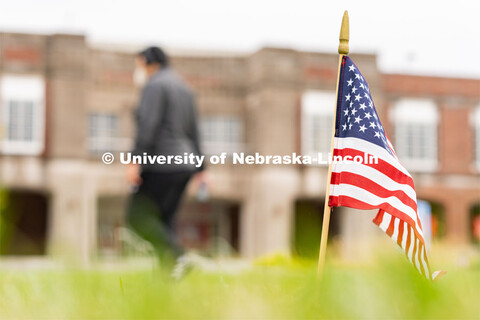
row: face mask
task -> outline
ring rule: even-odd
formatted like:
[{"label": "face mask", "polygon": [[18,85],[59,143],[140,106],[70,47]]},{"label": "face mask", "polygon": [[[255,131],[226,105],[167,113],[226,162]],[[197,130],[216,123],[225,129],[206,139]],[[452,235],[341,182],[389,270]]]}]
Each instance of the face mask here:
[{"label": "face mask", "polygon": [[135,85],[135,86],[140,87],[144,86],[144,85],[147,81],[147,75],[145,69],[143,68],[136,67],[133,74],[133,81]]}]

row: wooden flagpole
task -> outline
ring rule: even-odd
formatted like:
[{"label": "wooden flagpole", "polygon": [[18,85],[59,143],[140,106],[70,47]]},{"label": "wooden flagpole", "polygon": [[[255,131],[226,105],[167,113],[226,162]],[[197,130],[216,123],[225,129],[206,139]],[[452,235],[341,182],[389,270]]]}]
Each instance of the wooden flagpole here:
[{"label": "wooden flagpole", "polygon": [[[333,118],[333,124],[331,142],[330,155],[333,155],[335,130],[336,118],[336,114],[338,99],[339,82],[340,73],[343,56],[349,53],[349,22],[348,11],[345,11],[343,16],[340,33],[338,50],[339,56],[339,60],[337,78],[336,95],[335,110]],[[325,200],[323,220],[318,266],[318,276],[322,277],[325,260],[329,228],[331,208],[329,207],[328,202],[330,192],[330,183],[332,172],[332,165],[330,162],[328,169],[327,182],[325,196]]]}]

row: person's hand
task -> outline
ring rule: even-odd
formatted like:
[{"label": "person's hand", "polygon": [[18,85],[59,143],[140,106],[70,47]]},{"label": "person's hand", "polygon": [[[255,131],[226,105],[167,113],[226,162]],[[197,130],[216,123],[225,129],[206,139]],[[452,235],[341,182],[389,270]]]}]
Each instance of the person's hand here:
[{"label": "person's hand", "polygon": [[140,170],[141,168],[139,164],[129,164],[127,167],[126,176],[128,183],[130,183],[132,185],[137,186],[141,184],[142,182],[142,180],[140,174]]},{"label": "person's hand", "polygon": [[198,190],[203,184],[208,189],[210,189],[211,185],[211,179],[209,174],[204,170],[199,172],[194,175],[194,181],[195,189]]},{"label": "person's hand", "polygon": [[206,202],[209,198],[210,189],[211,185],[211,181],[209,175],[204,171],[202,171],[195,174],[194,179],[194,187],[196,191],[196,196],[198,201],[201,202]]}]

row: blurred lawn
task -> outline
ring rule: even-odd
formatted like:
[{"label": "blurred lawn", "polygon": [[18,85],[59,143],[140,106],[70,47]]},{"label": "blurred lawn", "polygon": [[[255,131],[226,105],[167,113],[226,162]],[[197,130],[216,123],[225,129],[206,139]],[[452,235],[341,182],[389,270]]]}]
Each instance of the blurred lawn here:
[{"label": "blurred lawn", "polygon": [[432,283],[421,278],[406,261],[405,257],[381,259],[373,266],[351,266],[329,263],[322,282],[317,281],[315,262],[305,262],[279,257],[272,257],[257,260],[252,269],[238,274],[230,274],[193,272],[180,282],[169,281],[158,271],[25,271],[0,271],[0,319],[218,319],[427,319],[480,319],[480,263],[476,262],[462,269],[449,268],[449,273],[439,281]]}]

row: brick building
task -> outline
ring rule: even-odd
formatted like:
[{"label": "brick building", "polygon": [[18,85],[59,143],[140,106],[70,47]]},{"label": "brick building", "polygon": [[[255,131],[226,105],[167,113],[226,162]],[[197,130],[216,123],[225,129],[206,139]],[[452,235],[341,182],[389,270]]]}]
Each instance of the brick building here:
[{"label": "brick building", "polygon": [[[87,262],[94,256],[117,255],[122,245],[123,214],[129,190],[121,164],[104,165],[100,159],[101,153],[126,151],[131,146],[133,127],[132,116],[138,93],[132,82],[134,51],[95,47],[88,44],[82,35],[41,35],[0,33],[0,113],[1,117],[0,180],[3,222],[1,252],[6,255],[31,254],[71,254]],[[172,65],[195,91],[199,108],[204,151],[208,154],[240,152],[279,155],[295,152],[305,154],[329,151],[338,55],[276,48],[264,48],[251,54],[172,52]],[[378,70],[375,55],[351,55],[369,83],[381,118],[403,162],[413,174],[419,198],[428,201],[432,212],[433,234],[439,240],[466,245],[472,242],[480,211],[480,80],[383,74]],[[221,252],[237,252],[246,258],[277,251],[313,255],[318,247],[327,166],[230,165],[209,165],[209,171],[214,181],[207,201],[198,201],[192,184],[179,217],[178,228],[182,241],[189,246]],[[360,214],[347,208],[339,208],[332,217],[331,238],[339,240],[341,252],[351,257],[371,243],[370,234],[381,234],[370,221],[373,213]]]}]

